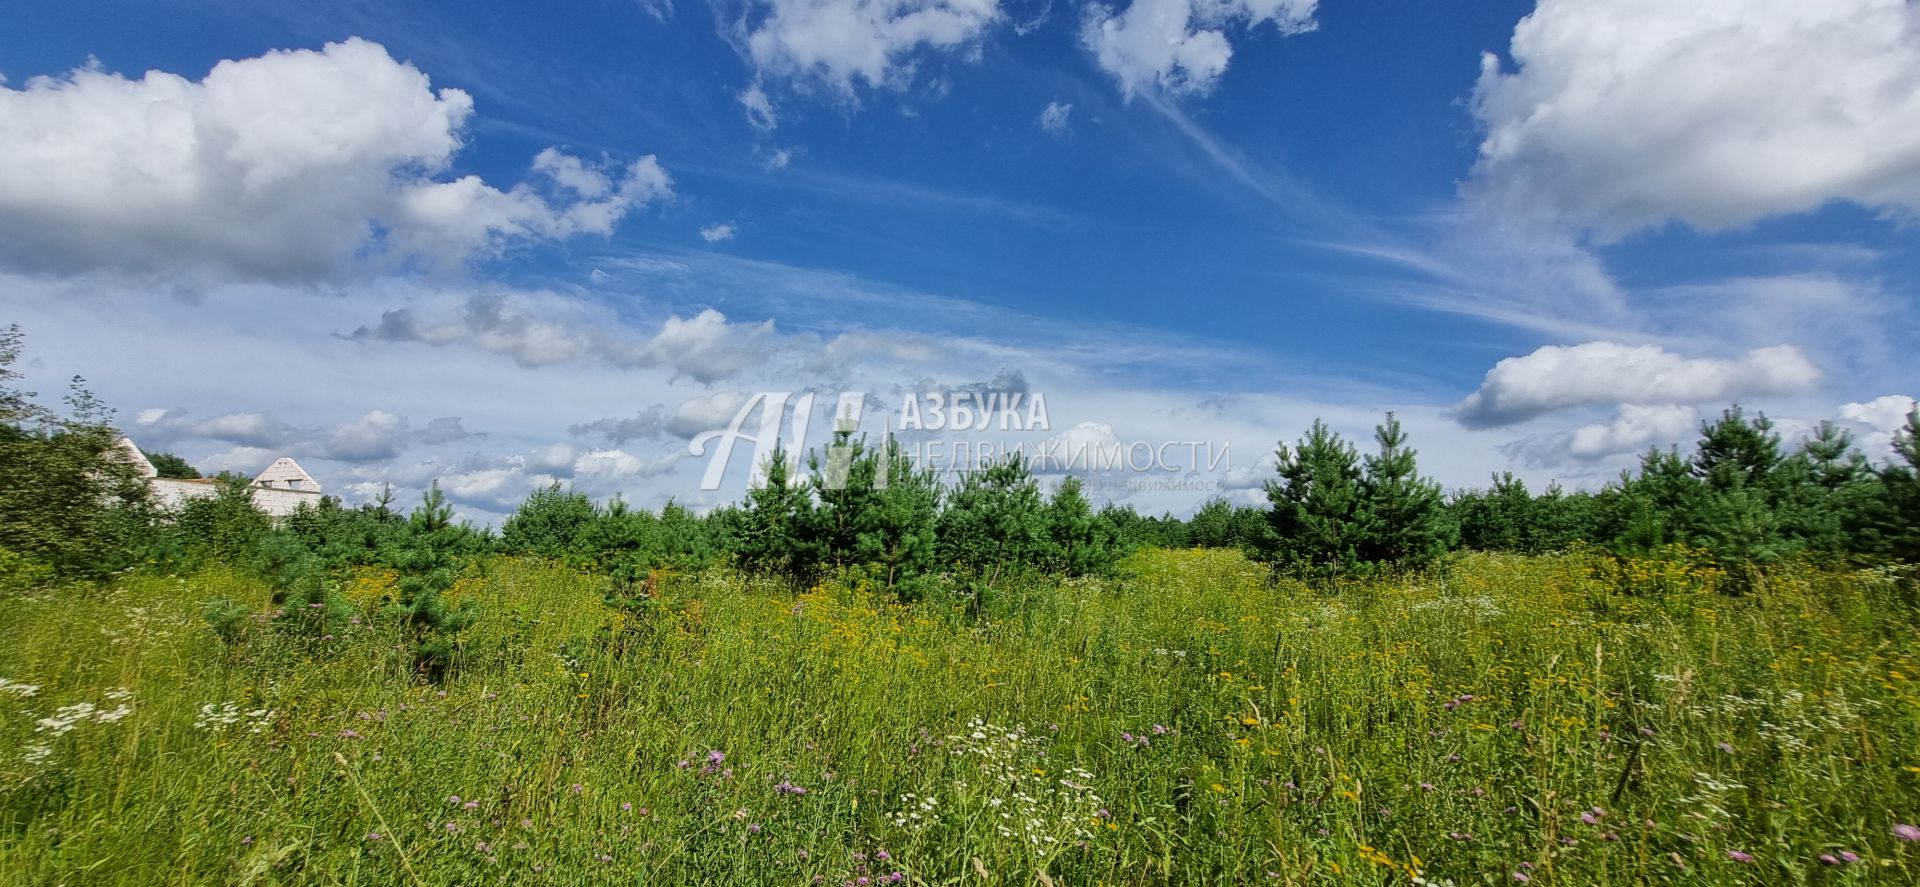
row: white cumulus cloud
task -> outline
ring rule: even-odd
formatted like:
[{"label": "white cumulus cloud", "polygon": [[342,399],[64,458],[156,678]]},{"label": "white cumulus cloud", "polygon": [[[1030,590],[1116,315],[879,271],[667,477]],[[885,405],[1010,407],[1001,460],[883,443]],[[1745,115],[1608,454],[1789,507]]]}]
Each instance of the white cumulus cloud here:
[{"label": "white cumulus cloud", "polygon": [[1603,404],[1695,404],[1751,396],[1793,394],[1807,391],[1821,379],[1821,371],[1797,348],[1785,345],[1756,349],[1736,359],[1683,357],[1651,344],[1635,346],[1609,342],[1591,342],[1572,346],[1545,346],[1526,356],[1504,359],[1488,372],[1479,387],[1458,406],[1456,415],[1468,427],[1491,427],[1509,424],[1562,409]]},{"label": "white cumulus cloud", "polygon": [[1557,214],[1608,237],[1676,219],[1705,230],[1725,229],[1759,219],[1813,210],[1835,200],[1910,211],[1920,207],[1920,6],[1903,0],[1540,0],[1537,9],[1517,26],[1511,42],[1512,71],[1489,53],[1473,95],[1472,110],[1486,131],[1471,189],[1526,208]]},{"label": "white cumulus cloud", "polygon": [[1233,51],[1226,33],[1230,26],[1239,25],[1249,29],[1269,21],[1284,35],[1313,30],[1317,0],[1133,0],[1123,11],[1097,5],[1089,8],[1082,30],[1082,42],[1094,53],[1097,64],[1116,79],[1128,97],[1146,88],[1156,88],[1171,94],[1208,92],[1227,68]]},{"label": "white cumulus cloud", "polygon": [[734,225],[730,223],[720,223],[703,227],[699,231],[700,236],[708,243],[715,243],[731,239],[735,236],[736,231]]},{"label": "white cumulus cloud", "polygon": [[1903,395],[1886,395],[1864,403],[1854,402],[1845,404],[1840,407],[1841,418],[1867,426],[1877,431],[1892,432],[1905,427],[1908,417],[1915,410],[1916,402],[1914,398]]},{"label": "white cumulus cloud", "polygon": [[1641,451],[1653,446],[1672,444],[1686,438],[1698,431],[1698,415],[1695,407],[1683,405],[1665,405],[1643,406],[1628,404],[1622,406],[1613,421],[1585,425],[1574,430],[1567,442],[1566,452],[1578,459],[1593,460],[1608,456]]},{"label": "white cumulus cloud", "polygon": [[313,50],[274,51],[255,58],[220,62],[200,81],[157,70],[135,80],[94,67],[28,80],[20,89],[0,84],[0,265],[28,271],[64,273],[100,269],[291,281],[328,278],[367,258],[452,264],[497,252],[517,241],[606,233],[632,208],[670,193],[670,179],[650,155],[622,168],[606,168],[548,149],[536,157],[531,170],[548,188],[522,184],[503,191],[474,176],[438,180],[462,146],[473,99],[460,89],[433,89],[425,73],[391,57],[381,45],[355,38]]},{"label": "white cumulus cloud", "polygon": [[[871,87],[901,87],[911,78],[913,54],[920,49],[951,50],[974,44],[986,28],[1002,17],[997,0],[761,0],[756,4],[757,22],[750,28],[745,45],[755,64],[767,72],[820,83],[850,96],[859,82]],[[743,94],[750,118],[760,125],[754,104]],[[771,126],[770,104],[764,125]]]}]

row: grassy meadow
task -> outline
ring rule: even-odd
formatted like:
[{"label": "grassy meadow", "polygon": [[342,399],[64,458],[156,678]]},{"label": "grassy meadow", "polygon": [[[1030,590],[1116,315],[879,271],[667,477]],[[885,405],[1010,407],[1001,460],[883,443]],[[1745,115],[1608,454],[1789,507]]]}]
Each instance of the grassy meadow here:
[{"label": "grassy meadow", "polygon": [[[1584,557],[1465,556],[1424,577],[1310,590],[1227,551],[1152,551],[1132,555],[1116,578],[1003,584],[972,602],[947,589],[904,607],[854,584],[827,583],[800,594],[721,571],[662,577],[649,610],[610,610],[594,576],[529,560],[497,559],[454,591],[485,607],[444,686],[416,679],[409,644],[374,615],[393,577],[363,571],[345,593],[365,616],[337,638],[309,640],[275,630],[266,586],[227,572],[15,595],[0,604],[0,884],[1415,884],[1920,884],[1920,849],[1898,826],[1920,819],[1920,631],[1910,584],[1884,572],[1783,571],[1752,595],[1724,595],[1712,571]],[[228,643],[201,616],[205,602],[225,597],[259,613]]]}]

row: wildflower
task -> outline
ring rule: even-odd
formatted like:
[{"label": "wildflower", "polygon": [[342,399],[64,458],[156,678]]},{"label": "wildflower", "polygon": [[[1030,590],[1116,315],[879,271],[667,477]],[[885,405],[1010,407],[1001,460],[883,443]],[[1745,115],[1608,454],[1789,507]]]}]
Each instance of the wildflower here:
[{"label": "wildflower", "polygon": [[1833,866],[1841,864],[1840,860],[1836,857],[1830,854],[1821,854],[1818,858],[1820,862],[1826,865]]},{"label": "wildflower", "polygon": [[1735,753],[1735,750],[1731,744],[1723,741],[1716,744],[1716,748],[1717,748],[1724,753],[1731,754]]},{"label": "wildflower", "polygon": [[747,827],[748,833],[757,834],[761,832],[762,828],[761,824],[757,823],[749,823]]},{"label": "wildflower", "polygon": [[1901,823],[1893,826],[1892,831],[1893,836],[1901,840],[1909,842],[1920,842],[1920,829],[1910,824]]},{"label": "wildflower", "polygon": [[470,810],[476,810],[480,805],[477,800],[470,800],[462,805],[463,809]]},{"label": "wildflower", "polygon": [[1530,876],[1522,872],[1517,871],[1512,873],[1512,880],[1518,883],[1529,883],[1531,880]]},{"label": "wildflower", "polygon": [[462,803],[461,797],[457,795],[452,795],[448,797],[447,802],[450,805],[458,805]]},{"label": "wildflower", "polygon": [[633,805],[629,802],[624,802],[620,805],[621,811],[631,811]]},{"label": "wildflower", "polygon": [[1860,857],[1851,851],[1843,851],[1839,854],[1842,861],[1846,863],[1851,863],[1858,862]]},{"label": "wildflower", "polygon": [[1754,857],[1747,853],[1736,850],[1729,850],[1726,854],[1727,858],[1733,861],[1744,863],[1750,863],[1754,861]]}]

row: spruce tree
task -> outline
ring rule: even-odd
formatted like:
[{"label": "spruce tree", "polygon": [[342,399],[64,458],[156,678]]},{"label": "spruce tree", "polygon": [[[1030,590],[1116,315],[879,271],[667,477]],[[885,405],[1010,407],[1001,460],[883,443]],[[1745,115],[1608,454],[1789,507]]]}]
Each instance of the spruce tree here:
[{"label": "spruce tree", "polygon": [[1464,491],[1455,495],[1449,506],[1459,530],[1461,545],[1472,550],[1524,552],[1534,550],[1535,500],[1523,480],[1516,478],[1510,471],[1493,476],[1493,485],[1490,489]]}]

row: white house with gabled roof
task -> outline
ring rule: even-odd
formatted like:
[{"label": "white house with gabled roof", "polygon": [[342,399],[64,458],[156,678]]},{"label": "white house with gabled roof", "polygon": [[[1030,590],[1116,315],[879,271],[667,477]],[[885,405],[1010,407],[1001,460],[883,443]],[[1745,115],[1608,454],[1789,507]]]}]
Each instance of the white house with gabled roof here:
[{"label": "white house with gabled roof", "polygon": [[[255,508],[275,518],[283,518],[293,513],[302,503],[317,507],[323,495],[321,485],[292,458],[283,457],[276,460],[252,480],[250,491]],[[188,500],[214,497],[218,491],[218,480],[213,478],[180,479],[159,477],[157,470],[130,439],[122,437],[119,444],[124,456],[146,480],[154,503],[165,510],[178,511]]]}]

